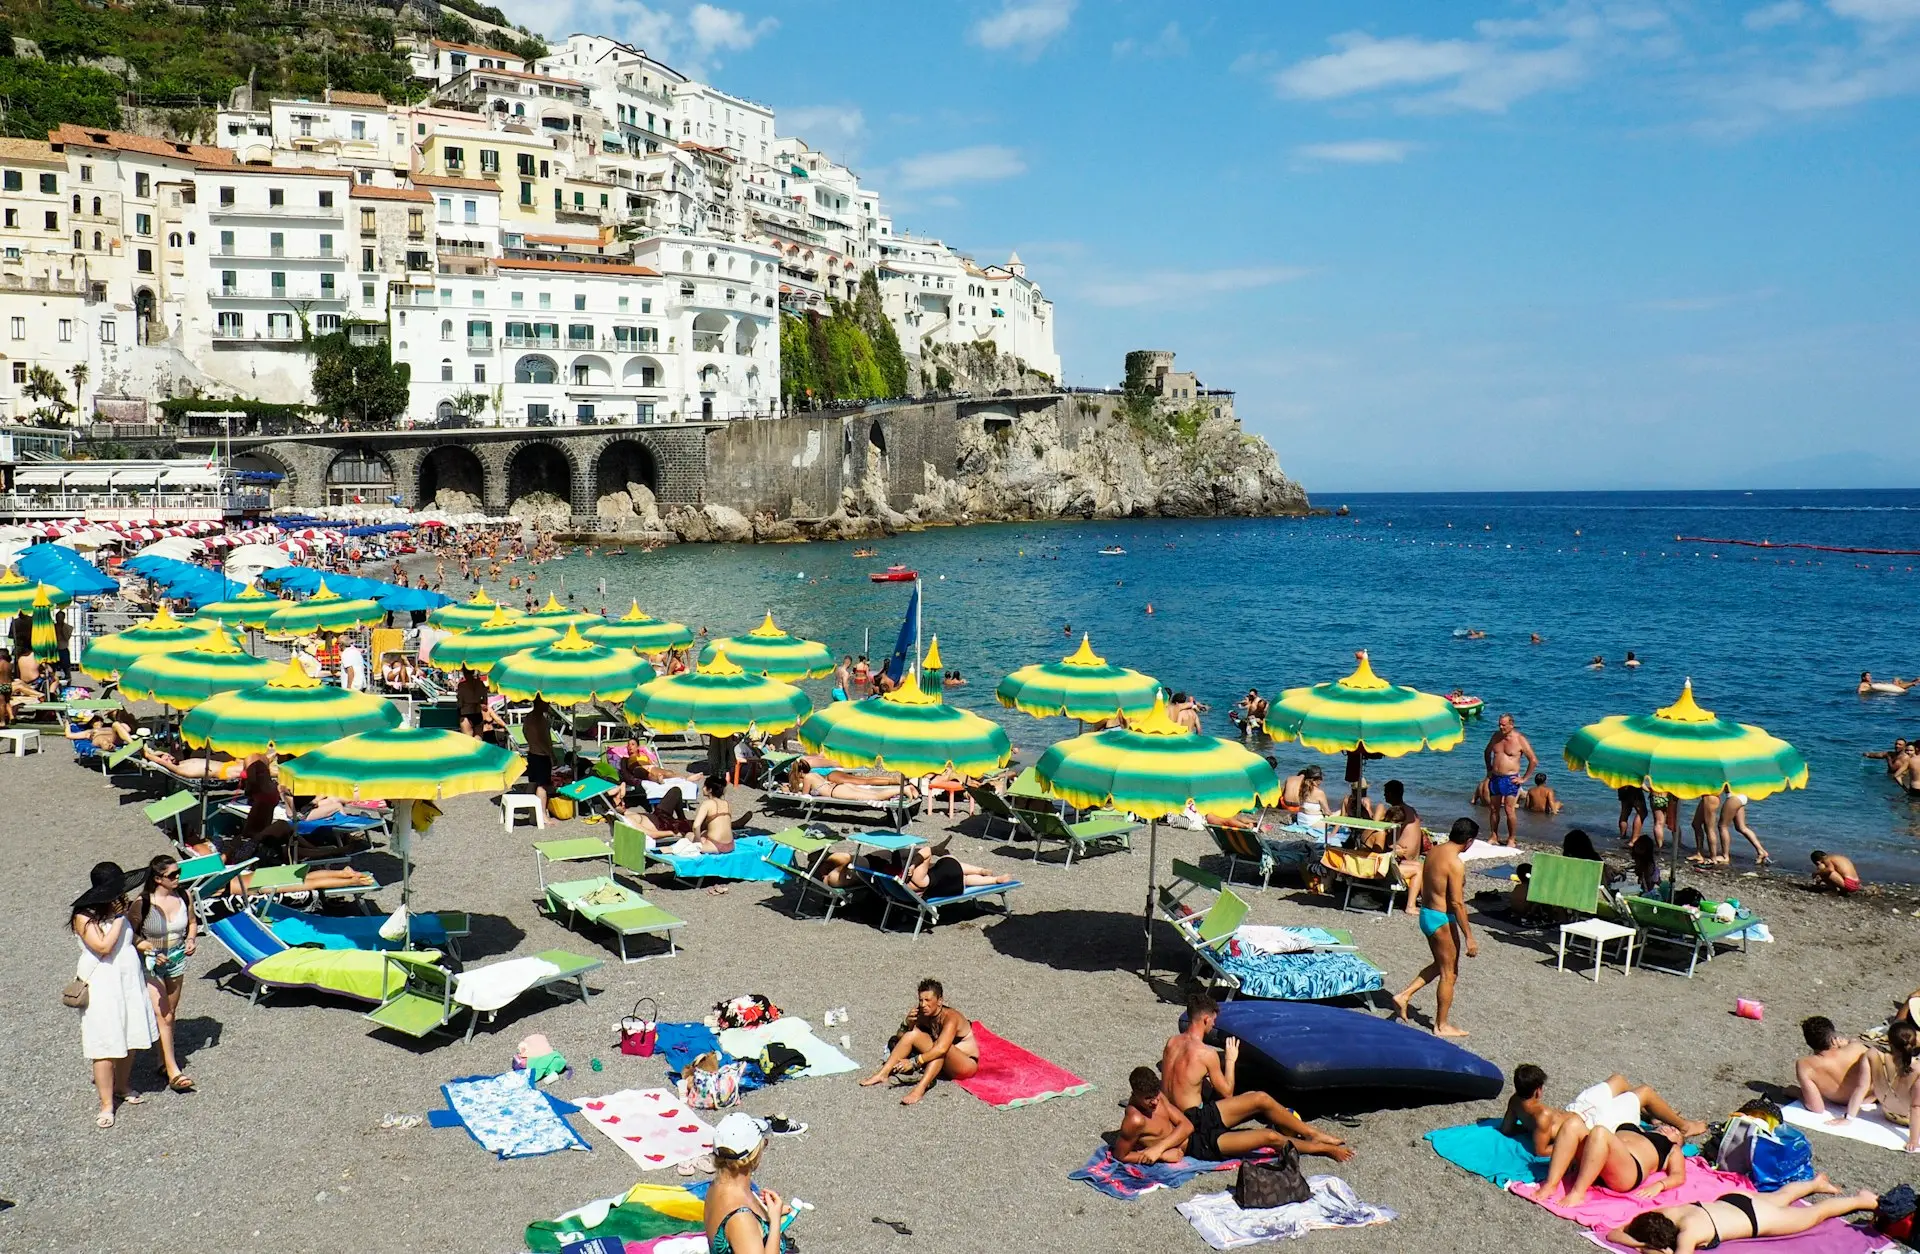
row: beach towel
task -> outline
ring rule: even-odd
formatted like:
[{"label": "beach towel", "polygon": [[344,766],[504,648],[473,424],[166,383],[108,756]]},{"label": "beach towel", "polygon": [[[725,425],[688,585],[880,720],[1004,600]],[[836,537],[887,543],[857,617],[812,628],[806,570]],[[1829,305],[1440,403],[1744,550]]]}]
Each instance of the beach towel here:
[{"label": "beach towel", "polygon": [[[386,919],[364,915],[335,916],[296,911],[270,903],[266,916],[267,925],[274,935],[291,947],[316,946],[324,949],[399,950],[404,939],[389,940],[380,936],[379,929]],[[415,945],[435,949],[446,948],[448,939],[439,917],[431,912],[412,915],[412,940]]]},{"label": "beach towel", "polygon": [[789,1015],[769,1023],[750,1028],[725,1030],[719,1034],[720,1049],[737,1058],[758,1059],[770,1043],[778,1042],[801,1053],[806,1059],[806,1066],[790,1074],[813,1077],[843,1074],[857,1070],[858,1065],[839,1049],[818,1037],[807,1020]]},{"label": "beach towel", "polygon": [[536,1156],[571,1149],[590,1151],[591,1147],[562,1116],[575,1112],[575,1107],[531,1086],[529,1072],[511,1072],[499,1075],[463,1077],[441,1086],[447,1109],[430,1112],[430,1122],[434,1127],[461,1126],[478,1143],[502,1159]]},{"label": "beach towel", "polygon": [[1436,1129],[1425,1134],[1425,1139],[1439,1156],[1451,1163],[1502,1188],[1514,1182],[1536,1182],[1544,1177],[1549,1161],[1546,1156],[1535,1155],[1517,1140],[1501,1131],[1497,1121],[1488,1120],[1470,1124]]},{"label": "beach towel", "polygon": [[718,1036],[702,1022],[670,1023],[662,1022],[657,1024],[656,1054],[665,1058],[669,1083],[677,1087],[681,1073],[698,1057],[709,1052],[719,1052],[721,1065],[742,1061],[746,1065],[738,1086],[741,1092],[752,1091],[766,1086],[765,1074],[754,1059],[739,1059],[720,1047]]},{"label": "beach towel", "polygon": [[1251,954],[1292,954],[1338,944],[1334,934],[1322,928],[1243,924],[1234,932],[1232,940],[1240,952]]},{"label": "beach towel", "polygon": [[1462,863],[1472,863],[1478,861],[1514,860],[1516,849],[1512,846],[1498,845],[1482,839],[1475,839],[1465,848],[1459,851],[1458,858]]},{"label": "beach towel", "polygon": [[712,1128],[674,1093],[666,1089],[628,1090],[579,1101],[579,1109],[589,1122],[629,1155],[642,1170],[657,1170],[678,1165],[707,1153],[712,1147]]},{"label": "beach towel", "polygon": [[1904,1152],[1907,1144],[1908,1130],[1887,1120],[1874,1103],[1868,1102],[1855,1118],[1839,1126],[1830,1125],[1828,1120],[1833,1117],[1833,1111],[1817,1114],[1808,1110],[1798,1101],[1782,1106],[1782,1115],[1788,1123],[1805,1129],[1860,1142],[1896,1152]]},{"label": "beach towel", "polygon": [[1311,1001],[1328,1000],[1383,988],[1383,972],[1355,953],[1304,952],[1289,954],[1265,955],[1222,954],[1219,958],[1220,967],[1238,980],[1241,996],[1270,1000]]},{"label": "beach towel", "polygon": [[1239,1159],[1218,1162],[1187,1157],[1173,1163],[1129,1164],[1114,1157],[1110,1147],[1103,1143],[1082,1167],[1070,1173],[1068,1178],[1083,1181],[1109,1196],[1124,1200],[1134,1200],[1152,1191],[1178,1187],[1201,1174],[1235,1169],[1241,1164]]},{"label": "beach towel", "polygon": [[687,879],[722,879],[742,881],[777,882],[785,879],[784,873],[762,859],[770,858],[782,865],[790,864],[794,850],[785,846],[777,846],[764,836],[741,836],[736,838],[735,848],[727,853],[713,853],[690,856],[672,856],[662,851],[655,854],[655,859],[670,864],[676,876]]},{"label": "beach towel", "polygon": [[542,1254],[554,1254],[585,1240],[601,1237],[613,1237],[628,1243],[628,1249],[654,1249],[653,1243],[668,1237],[695,1235],[700,1243],[692,1249],[703,1252],[705,1248],[704,1224],[699,1220],[677,1218],[643,1204],[605,1197],[550,1220],[535,1221],[524,1229],[523,1241],[527,1250]]},{"label": "beach towel", "polygon": [[[1870,1230],[1853,1226],[1843,1219],[1834,1217],[1802,1233],[1791,1236],[1726,1240],[1719,1248],[1732,1254],[1869,1254],[1899,1248],[1897,1243]],[[1639,1254],[1629,1248],[1606,1240],[1602,1232],[1588,1231],[1582,1234],[1600,1248],[1622,1254]]]},{"label": "beach towel", "polygon": [[1091,1091],[1093,1086],[1067,1071],[996,1035],[976,1021],[970,1024],[980,1049],[979,1067],[974,1076],[957,1082],[962,1088],[991,1105],[1003,1109],[1035,1104],[1054,1098],[1075,1096]]},{"label": "beach towel", "polygon": [[491,964],[456,975],[451,997],[460,1004],[482,1012],[495,1011],[509,1004],[522,993],[559,973],[560,968],[550,961],[537,957],[524,957]]},{"label": "beach towel", "polygon": [[1234,1249],[1264,1241],[1296,1238],[1318,1229],[1371,1226],[1386,1223],[1398,1217],[1395,1211],[1361,1202],[1346,1181],[1328,1174],[1307,1177],[1312,1194],[1308,1200],[1290,1205],[1265,1209],[1243,1210],[1234,1202],[1231,1190],[1202,1195],[1177,1205],[1176,1210],[1192,1224],[1198,1234],[1215,1250]]},{"label": "beach towel", "polygon": [[1623,1225],[1645,1210],[1694,1202],[1710,1201],[1727,1192],[1753,1189],[1752,1182],[1746,1177],[1708,1167],[1698,1158],[1689,1160],[1684,1183],[1679,1188],[1662,1193],[1655,1202],[1648,1202],[1595,1185],[1578,1207],[1568,1207],[1560,1199],[1546,1200],[1534,1196],[1537,1184],[1531,1181],[1508,1185],[1509,1190],[1540,1205],[1552,1213],[1599,1233],[1605,1233]]}]

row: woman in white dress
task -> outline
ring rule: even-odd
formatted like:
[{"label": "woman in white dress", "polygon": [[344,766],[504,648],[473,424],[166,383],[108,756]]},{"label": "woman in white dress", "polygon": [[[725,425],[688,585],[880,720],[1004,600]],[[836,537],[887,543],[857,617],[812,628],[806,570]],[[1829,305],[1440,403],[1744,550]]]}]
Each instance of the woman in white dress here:
[{"label": "woman in white dress", "polygon": [[129,1091],[134,1053],[151,1047],[157,1038],[157,1024],[131,922],[127,915],[127,876],[117,864],[105,861],[92,868],[92,886],[73,903],[70,922],[81,948],[76,976],[88,986],[88,1003],[82,1018],[83,1053],[91,1062],[100,1105],[96,1123],[101,1130],[114,1125],[116,1103],[139,1104],[145,1099]]}]

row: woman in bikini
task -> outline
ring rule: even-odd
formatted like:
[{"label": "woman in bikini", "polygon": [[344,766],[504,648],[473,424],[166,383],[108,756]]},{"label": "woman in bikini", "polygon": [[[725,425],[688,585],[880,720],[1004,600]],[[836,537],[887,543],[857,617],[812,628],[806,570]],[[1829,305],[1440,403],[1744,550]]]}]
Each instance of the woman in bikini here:
[{"label": "woman in bikini", "polygon": [[725,798],[725,780],[723,775],[715,774],[708,777],[705,794],[697,806],[691,822],[691,834],[705,853],[730,853],[734,848],[733,818],[729,802]]},{"label": "woman in bikini", "polygon": [[900,1101],[906,1105],[918,1104],[937,1077],[965,1080],[979,1071],[979,1047],[967,1016],[944,1003],[944,990],[940,981],[931,978],[920,981],[916,1007],[904,1018],[887,1059],[873,1075],[861,1081],[862,1086],[877,1086],[895,1074],[925,1069],[923,1076]]},{"label": "woman in bikini", "polygon": [[1826,1220],[1877,1207],[1878,1197],[1869,1189],[1852,1195],[1831,1197],[1803,1206],[1793,1204],[1816,1194],[1835,1194],[1839,1192],[1823,1172],[1810,1180],[1789,1184],[1771,1193],[1728,1192],[1709,1202],[1697,1202],[1645,1211],[1606,1235],[1609,1242],[1625,1248],[1690,1254],[1695,1250],[1713,1250],[1725,1241],[1788,1236],[1805,1232]]},{"label": "woman in bikini", "polygon": [[910,783],[861,783],[838,778],[834,775],[817,771],[811,763],[802,760],[794,763],[788,779],[789,790],[797,794],[847,800],[885,801],[903,797],[918,799],[918,790]]},{"label": "woman in bikini", "polygon": [[713,1153],[715,1176],[703,1202],[703,1218],[708,1248],[712,1254],[779,1254],[785,1243],[779,1232],[786,1207],[779,1195],[769,1188],[754,1189],[753,1175],[761,1161],[767,1141],[760,1122],[742,1112],[728,1114],[714,1130]]},{"label": "woman in bikini", "polygon": [[986,869],[966,864],[948,854],[949,841],[916,850],[909,860],[906,871],[901,877],[908,886],[924,898],[941,899],[960,896],[969,888],[1013,882],[1012,876],[994,874]]},{"label": "woman in bikini", "polygon": [[1660,1123],[1650,1130],[1637,1123],[1623,1123],[1611,1131],[1600,1125],[1589,1131],[1580,1148],[1581,1157],[1575,1177],[1563,1200],[1568,1208],[1582,1205],[1590,1188],[1596,1183],[1613,1192],[1628,1194],[1646,1201],[1681,1186],[1685,1180],[1684,1135],[1678,1129]]},{"label": "woman in bikini", "polygon": [[174,1029],[182,994],[186,959],[196,951],[197,918],[181,890],[179,860],[163,854],[151,860],[143,889],[133,903],[128,917],[148,973],[148,987],[157,1022],[162,1063],[168,1086],[176,1092],[192,1091],[195,1083],[181,1070],[175,1054]]}]

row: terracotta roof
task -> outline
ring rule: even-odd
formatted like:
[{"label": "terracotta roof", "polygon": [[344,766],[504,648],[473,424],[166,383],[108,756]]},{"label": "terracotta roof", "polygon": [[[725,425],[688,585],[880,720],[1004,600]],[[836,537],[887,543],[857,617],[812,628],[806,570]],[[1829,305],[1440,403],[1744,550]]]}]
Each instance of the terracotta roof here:
[{"label": "terracotta roof", "polygon": [[660,277],[659,272],[643,266],[554,260],[538,260],[503,258],[496,263],[499,269],[512,270],[550,271],[574,273],[618,275],[641,277]]},{"label": "terracotta roof", "polygon": [[428,191],[412,188],[388,188],[369,185],[355,184],[350,191],[350,199],[361,199],[405,201],[432,203],[433,198]]},{"label": "terracotta roof", "polygon": [[327,102],[331,104],[364,107],[385,108],[388,102],[380,94],[334,90],[329,90],[327,94]]},{"label": "terracotta roof", "polygon": [[343,180],[351,180],[353,176],[350,170],[338,168],[288,167],[248,164],[202,162],[196,167],[200,170],[229,175],[250,175],[335,178]]},{"label": "terracotta roof", "polygon": [[5,137],[0,137],[0,159],[39,162],[49,164],[64,165],[64,157],[55,151],[53,145],[47,141]]},{"label": "terracotta roof", "polygon": [[410,179],[415,185],[490,192],[499,193],[499,185],[487,180],[423,174],[413,174]]},{"label": "terracotta roof", "polygon": [[49,142],[66,146],[136,152],[160,157],[189,160],[204,165],[235,165],[233,152],[222,148],[183,143],[123,132],[82,127],[68,123],[49,133]]},{"label": "terracotta roof", "polygon": [[458,51],[493,57],[504,57],[525,64],[526,58],[517,53],[481,46],[434,40],[432,46],[453,51]]}]

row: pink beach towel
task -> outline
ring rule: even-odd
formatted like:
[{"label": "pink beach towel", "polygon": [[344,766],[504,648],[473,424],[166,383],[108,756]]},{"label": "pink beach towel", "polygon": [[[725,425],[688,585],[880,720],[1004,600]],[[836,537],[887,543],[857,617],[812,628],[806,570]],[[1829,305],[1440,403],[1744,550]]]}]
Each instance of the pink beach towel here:
[{"label": "pink beach towel", "polygon": [[[1646,1210],[1712,1200],[1729,1191],[1752,1191],[1753,1183],[1745,1177],[1707,1167],[1699,1159],[1689,1159],[1683,1186],[1648,1202],[1595,1186],[1580,1207],[1569,1208],[1558,1200],[1546,1201],[1534,1196],[1538,1186],[1531,1182],[1510,1184],[1510,1191],[1588,1229],[1589,1239],[1609,1250],[1625,1250],[1603,1239],[1605,1234],[1621,1226]],[[1890,1240],[1835,1218],[1796,1236],[1727,1241],[1722,1248],[1754,1248],[1793,1254],[1866,1254],[1891,1247]]]},{"label": "pink beach towel", "polygon": [[[1870,1230],[1854,1226],[1843,1219],[1834,1218],[1794,1236],[1728,1240],[1719,1248],[1733,1254],[1743,1251],[1768,1254],[1875,1254],[1879,1251],[1898,1249],[1897,1243]],[[1584,1235],[1597,1246],[1621,1254],[1638,1254],[1628,1248],[1607,1241],[1600,1232],[1588,1231]]]},{"label": "pink beach towel", "polygon": [[971,1026],[979,1047],[979,1068],[973,1077],[957,1082],[963,1089],[996,1108],[1004,1109],[1040,1103],[1053,1098],[1073,1096],[1090,1091],[1093,1087],[1071,1073],[996,1035],[976,1021]]},{"label": "pink beach towel", "polygon": [[578,1103],[582,1115],[631,1157],[642,1170],[658,1170],[697,1158],[712,1148],[712,1129],[674,1093],[665,1089],[622,1090],[603,1097],[584,1099]]}]

